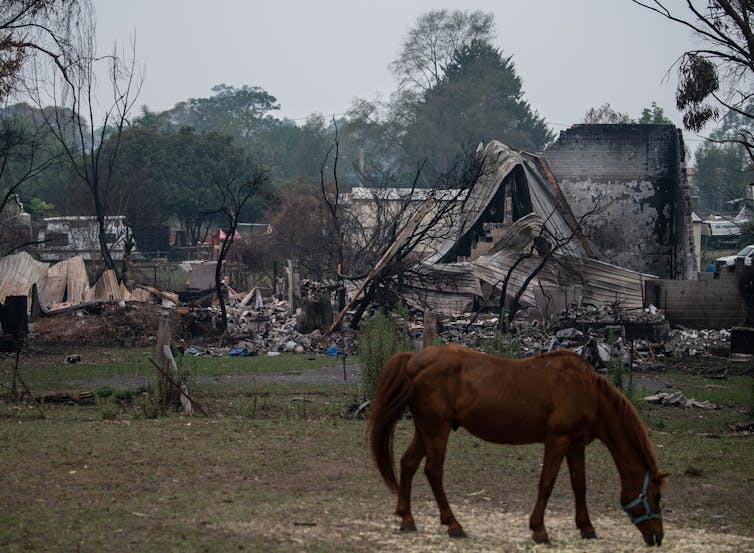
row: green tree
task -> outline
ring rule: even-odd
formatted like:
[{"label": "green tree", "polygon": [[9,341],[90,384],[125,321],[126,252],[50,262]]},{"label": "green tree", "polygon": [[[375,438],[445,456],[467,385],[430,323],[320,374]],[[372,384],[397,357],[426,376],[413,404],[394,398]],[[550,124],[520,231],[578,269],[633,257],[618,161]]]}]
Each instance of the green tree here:
[{"label": "green tree", "polygon": [[[125,215],[130,226],[135,229],[161,225],[171,216],[170,177],[169,170],[174,164],[167,158],[170,141],[177,133],[161,131],[144,119],[137,119],[132,126],[124,130],[118,144],[119,152],[112,169],[109,202],[118,213]],[[113,140],[107,140],[105,146],[105,151],[115,145]]]},{"label": "green tree", "polygon": [[[720,126],[711,133],[709,138],[697,151],[695,155],[696,176],[695,181],[700,197],[699,205],[710,211],[730,211],[730,205],[725,205],[726,201],[744,197],[746,186],[754,180],[754,172],[751,165],[751,160],[745,147],[736,141],[735,137],[742,128],[750,129],[754,126],[754,122],[732,110],[723,119]],[[746,109],[750,111],[754,108],[754,103],[750,103]]]},{"label": "green tree", "polygon": [[610,103],[605,103],[597,108],[592,107],[585,113],[583,121],[586,124],[614,124],[631,123],[632,121],[628,115],[617,111],[612,107]]},{"label": "green tree", "polygon": [[637,122],[640,124],[653,124],[657,125],[664,124],[673,124],[672,121],[665,116],[663,108],[657,105],[656,102],[652,102],[651,107],[644,108]]},{"label": "green tree", "polygon": [[414,159],[427,159],[429,172],[425,176],[432,180],[465,150],[474,150],[479,143],[496,139],[516,148],[535,151],[543,149],[554,137],[543,119],[536,113],[525,99],[521,80],[510,57],[503,56],[502,52],[485,41],[475,40],[456,51],[437,86],[425,92],[423,99],[415,104],[413,111],[413,123],[409,126],[403,143]]},{"label": "green tree", "polygon": [[252,140],[261,128],[272,121],[270,112],[279,109],[276,98],[259,87],[246,85],[238,88],[224,84],[218,84],[211,89],[215,94],[207,98],[192,98],[177,104],[171,109],[159,114],[160,118],[177,128],[190,127],[200,132],[216,132],[235,137],[241,140]]},{"label": "green tree", "polygon": [[307,118],[303,125],[298,125],[293,121],[287,119],[281,120],[270,120],[260,131],[253,150],[257,158],[267,167],[269,180],[275,187],[280,187],[303,182],[317,182],[321,161],[330,144],[330,130],[322,114],[313,114]]},{"label": "green tree", "polygon": [[200,133],[190,128],[185,127],[170,135],[165,145],[164,158],[164,167],[169,208],[178,218],[186,232],[187,243],[193,247],[206,240],[211,228],[218,224],[217,208],[209,203],[214,193],[212,185],[212,175],[224,162],[221,153],[226,151],[232,141],[231,137],[213,132]]}]

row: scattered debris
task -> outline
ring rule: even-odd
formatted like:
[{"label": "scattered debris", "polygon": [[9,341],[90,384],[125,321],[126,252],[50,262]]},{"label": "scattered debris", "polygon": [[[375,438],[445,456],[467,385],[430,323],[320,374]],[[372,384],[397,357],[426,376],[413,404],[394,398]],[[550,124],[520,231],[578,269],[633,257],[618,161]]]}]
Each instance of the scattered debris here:
[{"label": "scattered debris", "polygon": [[55,392],[43,393],[39,395],[38,400],[46,404],[51,403],[55,404],[82,405],[94,405],[96,402],[96,398],[94,393],[90,391],[57,391]]},{"label": "scattered debris", "polygon": [[659,392],[653,395],[643,398],[646,402],[665,405],[676,406],[687,408],[697,408],[709,410],[714,410],[720,407],[708,401],[700,401],[693,399],[688,399],[679,391],[674,393]]},{"label": "scattered debris", "polygon": [[750,421],[752,422],[740,423],[735,424],[730,428],[735,432],[748,435],[750,434],[754,434],[754,421]]}]

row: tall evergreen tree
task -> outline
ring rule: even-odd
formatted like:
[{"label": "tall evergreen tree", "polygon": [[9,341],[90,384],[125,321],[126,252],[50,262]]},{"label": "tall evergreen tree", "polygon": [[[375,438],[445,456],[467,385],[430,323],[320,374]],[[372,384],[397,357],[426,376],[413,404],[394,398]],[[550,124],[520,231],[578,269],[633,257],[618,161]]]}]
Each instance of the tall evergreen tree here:
[{"label": "tall evergreen tree", "polygon": [[499,140],[513,147],[534,151],[542,150],[554,137],[545,122],[524,98],[522,81],[517,74],[511,57],[505,57],[500,50],[483,40],[474,40],[455,52],[438,85],[426,92],[421,100],[414,105],[411,122],[406,132],[403,144],[415,159],[427,159],[428,178],[433,180],[460,155],[482,142]]}]

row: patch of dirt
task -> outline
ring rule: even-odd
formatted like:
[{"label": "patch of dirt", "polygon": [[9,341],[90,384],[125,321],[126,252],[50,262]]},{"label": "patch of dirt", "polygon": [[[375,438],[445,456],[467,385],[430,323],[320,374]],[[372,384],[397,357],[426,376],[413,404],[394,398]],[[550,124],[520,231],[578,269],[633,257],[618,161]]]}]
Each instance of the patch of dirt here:
[{"label": "patch of dirt", "polygon": [[[552,545],[538,545],[529,539],[528,512],[510,512],[484,505],[465,502],[453,507],[464,527],[468,537],[459,540],[449,539],[444,528],[439,525],[436,505],[432,502],[420,502],[413,509],[420,531],[413,533],[404,533],[397,530],[397,517],[375,513],[359,518],[287,517],[271,524],[270,520],[241,522],[217,521],[215,526],[229,532],[249,536],[262,532],[273,533],[280,542],[289,544],[292,550],[316,544],[338,550],[370,546],[375,550],[411,553],[432,551],[469,552],[531,551],[594,552],[633,552],[646,548],[638,530],[623,517],[598,517],[592,519],[599,539],[582,540],[573,522],[572,513],[562,512],[548,512],[545,521]],[[754,539],[749,537],[710,532],[700,529],[689,529],[666,523],[662,551],[690,553],[701,552],[735,552],[754,549]],[[356,510],[369,512],[367,505]]]},{"label": "patch of dirt", "polygon": [[29,341],[35,346],[64,346],[145,347],[155,343],[160,318],[169,317],[175,339],[192,336],[191,319],[175,309],[164,309],[154,304],[132,302],[123,306],[116,304],[100,304],[72,311],[41,317],[29,323],[30,336]]},{"label": "patch of dirt", "polygon": [[108,346],[128,346],[141,347],[153,343],[162,310],[158,306],[149,304],[127,304],[125,308],[118,305],[103,304],[84,309],[42,317],[31,322],[29,326],[30,334],[29,341],[36,346],[83,346],[87,345]]}]

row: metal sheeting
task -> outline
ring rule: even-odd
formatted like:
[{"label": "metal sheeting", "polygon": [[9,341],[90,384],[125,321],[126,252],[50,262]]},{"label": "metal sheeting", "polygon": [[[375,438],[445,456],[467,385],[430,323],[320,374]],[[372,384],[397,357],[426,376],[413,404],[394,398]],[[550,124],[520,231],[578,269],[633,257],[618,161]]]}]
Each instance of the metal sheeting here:
[{"label": "metal sheeting", "polygon": [[[581,302],[603,305],[619,301],[626,308],[643,308],[643,287],[646,280],[658,278],[656,276],[641,273],[592,259],[555,255],[556,259],[548,262],[542,270],[528,286],[521,299],[522,305],[531,306],[536,305],[535,292],[540,283],[546,288],[551,289],[559,286],[566,287],[577,285],[581,287]],[[505,250],[495,254],[481,257],[471,263],[473,273],[481,279],[499,289],[507,274],[522,254],[509,250]],[[537,267],[542,260],[538,255],[522,260],[513,272],[508,287],[508,296],[512,297],[520,288],[529,274]]]},{"label": "metal sheeting", "polygon": [[26,251],[0,258],[0,303],[4,303],[6,296],[29,296],[27,305],[31,308],[31,296],[33,285],[36,284],[41,304],[45,310],[52,311],[76,305],[88,301],[119,299],[132,299],[131,294],[123,283],[119,283],[115,271],[111,270],[105,271],[93,288],[89,286],[89,280],[83,259],[80,255],[52,265],[34,260]]},{"label": "metal sheeting", "polygon": [[439,245],[435,254],[424,261],[428,263],[436,263],[446,255],[452,248],[477,222],[494,197],[501,185],[516,167],[520,166],[526,179],[534,213],[541,217],[549,233],[559,241],[569,241],[561,248],[566,254],[579,256],[585,254],[578,240],[570,240],[573,232],[560,212],[562,202],[557,199],[549,183],[540,174],[533,161],[527,158],[528,154],[524,154],[496,141],[492,141],[483,149],[484,165],[481,176],[474,184],[464,205],[463,215],[448,234],[449,238]]},{"label": "metal sheeting", "polygon": [[[589,258],[563,258],[563,262],[569,272],[579,276],[583,280],[582,301],[599,305],[620,301],[625,308],[642,308],[644,283],[646,280],[657,279],[658,276],[641,273]],[[581,283],[572,279],[568,279],[573,283]]]},{"label": "metal sheeting", "polygon": [[68,266],[64,263],[58,263],[47,268],[47,281],[45,286],[41,289],[40,298],[42,305],[48,307],[53,304],[62,303],[64,299],[67,285],[68,272],[67,270]]},{"label": "metal sheeting", "polygon": [[118,283],[117,275],[114,270],[107,270],[102,274],[100,278],[94,286],[90,288],[87,294],[87,301],[97,300],[118,299],[130,299],[131,295],[122,283]]},{"label": "metal sheeting", "polygon": [[[497,289],[501,289],[504,280],[511,269],[523,254],[507,249],[494,254],[482,256],[470,263],[474,275]],[[507,296],[511,298],[520,290],[528,276],[538,267],[542,260],[540,256],[535,255],[521,260],[511,273],[507,290]],[[534,290],[540,282],[544,285],[552,285],[557,284],[558,276],[554,263],[548,263],[528,285],[520,300],[521,305],[535,305]]]},{"label": "metal sheeting", "polygon": [[[38,289],[42,288],[47,278],[47,264],[37,261],[24,251],[0,258],[0,303],[4,303],[7,296],[30,296],[33,285],[37,284]],[[31,300],[26,304],[31,306]]]},{"label": "metal sheeting", "polygon": [[468,311],[473,304],[475,297],[482,295],[480,281],[473,273],[468,263],[455,263],[449,264],[420,265],[401,276],[400,294],[411,306],[425,311],[458,316]]},{"label": "metal sheeting", "polygon": [[89,281],[83,257],[81,256],[76,256],[61,262],[67,264],[67,301],[68,305],[81,303],[86,300],[89,290]]}]

